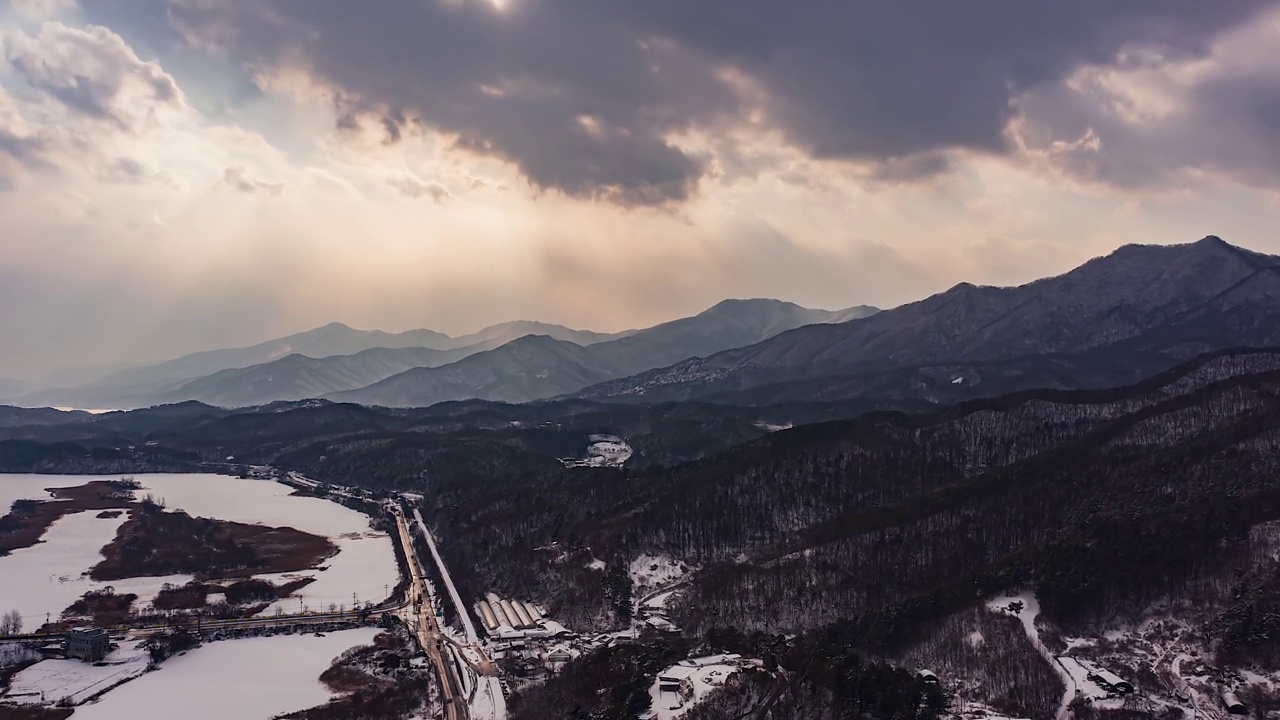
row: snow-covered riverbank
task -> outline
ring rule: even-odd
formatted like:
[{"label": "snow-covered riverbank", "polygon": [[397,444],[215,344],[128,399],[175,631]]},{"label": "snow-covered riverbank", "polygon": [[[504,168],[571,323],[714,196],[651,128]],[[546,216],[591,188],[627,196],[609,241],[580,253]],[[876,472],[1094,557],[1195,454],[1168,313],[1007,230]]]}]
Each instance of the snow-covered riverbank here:
[{"label": "snow-covered riverbank", "polygon": [[212,643],[166,661],[160,668],[113,690],[98,701],[75,709],[76,720],[221,720],[228,718],[266,718],[327,703],[332,693],[317,679],[335,658],[349,648],[370,643],[378,631],[372,627],[326,634],[323,638],[312,635],[283,635]]},{"label": "snow-covered riverbank", "polygon": [[[146,474],[133,476],[143,486],[135,495],[151,495],[171,510],[181,509],[192,515],[244,523],[288,527],[330,538],[340,550],[323,564],[323,569],[288,574],[287,579],[310,577],[315,581],[278,605],[293,612],[303,606],[317,610],[336,605],[381,601],[399,577],[390,537],[370,530],[367,516],[328,500],[293,495],[293,489],[277,482],[206,474]],[[126,516],[100,519],[94,511],[71,514],[55,522],[36,545],[0,558],[0,577],[20,578],[24,581],[0,584],[0,610],[19,609],[29,629],[44,623],[47,614],[54,619],[84,593],[111,584],[118,593],[135,592],[141,604],[149,601],[165,582],[185,583],[190,576],[139,578],[103,583],[88,580],[83,574],[101,559],[100,549],[112,540]],[[96,480],[118,480],[120,476],[70,476],[0,475],[0,515],[6,514],[15,499],[49,499],[45,488],[78,486]],[[266,579],[281,580],[282,576],[265,575]]]}]

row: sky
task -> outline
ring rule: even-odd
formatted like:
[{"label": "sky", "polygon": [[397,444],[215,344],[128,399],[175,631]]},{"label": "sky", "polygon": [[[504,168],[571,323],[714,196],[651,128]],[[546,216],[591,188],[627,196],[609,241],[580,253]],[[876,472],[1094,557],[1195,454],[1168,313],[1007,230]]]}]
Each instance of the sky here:
[{"label": "sky", "polygon": [[458,335],[506,319],[531,319],[605,331],[644,326],[697,312],[727,297],[776,297],[816,308],[902,304],[962,282],[1010,285],[1061,272],[1126,243],[1181,243],[1212,234],[1262,252],[1280,249],[1280,0],[1077,0],[1073,2],[894,0],[204,0],[0,0],[0,376],[34,379],[56,367],[160,359],[204,349],[252,343],[335,321],[392,331],[423,327]]}]

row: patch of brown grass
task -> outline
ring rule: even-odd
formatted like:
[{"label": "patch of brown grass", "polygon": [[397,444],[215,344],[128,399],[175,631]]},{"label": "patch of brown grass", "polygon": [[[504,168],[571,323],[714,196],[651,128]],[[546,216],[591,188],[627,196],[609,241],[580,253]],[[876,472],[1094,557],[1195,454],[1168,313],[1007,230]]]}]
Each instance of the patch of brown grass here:
[{"label": "patch of brown grass", "polygon": [[270,527],[192,516],[182,512],[167,512],[153,505],[141,504],[122,527],[114,540],[103,549],[104,559],[89,572],[95,580],[114,580],[134,577],[179,574],[191,574],[201,579],[247,577],[258,574],[295,572],[311,568],[337,552],[337,547],[325,537],[303,532],[290,527]]},{"label": "patch of brown grass", "polygon": [[6,555],[15,550],[33,546],[37,543],[51,525],[63,516],[75,512],[94,510],[127,510],[133,503],[131,493],[113,481],[94,481],[79,486],[47,489],[54,494],[55,499],[43,501],[21,500],[14,502],[7,515],[0,517],[0,555]]},{"label": "patch of brown grass", "polygon": [[137,598],[136,594],[119,594],[103,591],[89,591],[62,613],[64,618],[90,617],[96,625],[103,627],[117,625],[124,622]]},{"label": "patch of brown grass", "polygon": [[320,675],[320,681],[334,693],[351,693],[362,690],[377,688],[389,685],[387,681],[372,676],[362,670],[347,666],[332,666]]}]

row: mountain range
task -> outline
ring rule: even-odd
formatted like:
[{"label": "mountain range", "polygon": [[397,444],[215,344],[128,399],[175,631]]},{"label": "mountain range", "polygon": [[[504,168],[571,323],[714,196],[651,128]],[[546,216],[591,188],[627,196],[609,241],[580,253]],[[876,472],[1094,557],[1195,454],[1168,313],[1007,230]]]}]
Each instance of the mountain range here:
[{"label": "mountain range", "polygon": [[584,346],[544,335],[528,336],[448,365],[410,370],[361,389],[329,395],[334,400],[384,406],[424,406],[446,401],[472,398],[505,402],[527,402],[575,392],[590,385],[689,358],[713,354],[724,349],[749,345],[791,329],[815,323],[838,323],[875,314],[876,308],[858,307],[835,312],[807,309],[785,301],[759,300],[727,300],[695,316],[672,321],[616,339]]},{"label": "mountain range", "polygon": [[775,300],[728,300],[702,313],[642,330],[605,334],[532,321],[504,322],[465,336],[452,337],[426,329],[394,334],[354,329],[338,323],[251,346],[200,352],[156,364],[127,367],[76,387],[39,389],[16,397],[23,389],[16,383],[0,388],[0,397],[10,396],[22,404],[98,408],[131,408],[194,400],[225,407],[246,407],[284,400],[331,397],[366,403],[399,406],[472,398],[522,402],[578,391],[586,386],[686,359],[757,342],[784,331],[815,322],[838,322],[875,313],[876,308],[856,307],[838,311],[813,310]]},{"label": "mountain range", "polygon": [[357,330],[338,323],[248,347],[202,352],[154,365],[127,368],[80,387],[31,391],[16,399],[23,405],[130,408],[193,400],[227,408],[313,398],[397,408],[471,399],[518,403],[568,396],[600,402],[656,403],[694,399],[732,405],[769,405],[847,400],[882,405],[907,402],[939,404],[1034,387],[1105,387],[1134,382],[1200,353],[1229,348],[1280,345],[1280,258],[1244,250],[1213,236],[1183,245],[1128,245],[1064,274],[1015,287],[987,287],[964,283],[922,300],[881,312],[867,305],[831,312],[768,299],[727,300],[697,315],[638,330],[609,334],[531,322],[506,323],[456,338],[428,330],[391,333]]},{"label": "mountain range", "polygon": [[965,282],[937,295],[853,322],[797,328],[756,344],[668,366],[587,389],[582,398],[652,402],[700,398],[749,404],[780,397],[795,400],[851,398],[870,392],[903,394],[943,401],[1037,386],[1100,387],[1135,381],[1185,359],[1218,348],[1280,345],[1280,258],[1247,251],[1210,236],[1194,243],[1165,246],[1128,245],[1067,273],[1016,287],[980,287]]}]

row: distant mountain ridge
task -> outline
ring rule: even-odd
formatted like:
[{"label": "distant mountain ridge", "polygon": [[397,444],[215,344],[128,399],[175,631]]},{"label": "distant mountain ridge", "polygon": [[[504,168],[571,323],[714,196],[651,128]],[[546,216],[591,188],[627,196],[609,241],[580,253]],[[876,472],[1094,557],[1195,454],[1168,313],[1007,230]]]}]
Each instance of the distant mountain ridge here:
[{"label": "distant mountain ridge", "polygon": [[[200,352],[153,365],[129,367],[75,388],[37,390],[18,399],[25,405],[128,408],[193,400],[226,407],[239,407],[316,397],[363,397],[369,402],[403,406],[406,397],[454,399],[483,398],[519,402],[577,391],[587,385],[693,357],[754,343],[779,332],[812,322],[827,322],[868,315],[876,309],[862,306],[834,312],[813,310],[776,300],[728,300],[694,317],[676,320],[643,330],[601,333],[532,321],[503,322],[457,338],[426,329],[397,333],[357,330],[339,322],[247,347]],[[362,394],[355,392],[411,370],[437,368],[530,337],[544,338],[522,343],[506,351],[439,374],[415,374]],[[516,364],[520,359],[534,363],[557,358],[559,365],[539,365],[528,380]],[[432,389],[430,377],[451,377],[443,389]],[[575,348],[608,346],[585,356]],[[428,387],[409,388],[417,377]]]},{"label": "distant mountain ridge", "polygon": [[[757,344],[669,366],[586,389],[580,396],[595,399],[629,399],[649,402],[708,397],[730,392],[749,395],[750,389],[836,377],[853,378],[905,368],[942,364],[1010,362],[1043,356],[1066,357],[1157,357],[1165,368],[1181,360],[1216,349],[1280,345],[1280,258],[1244,250],[1211,235],[1195,243],[1168,246],[1128,245],[1062,275],[1014,287],[979,287],[966,282],[921,301],[842,324],[808,326],[786,332]],[[1158,362],[1144,371],[1159,371]],[[1103,386],[1117,379],[1102,377]]]},{"label": "distant mountain ridge", "polygon": [[575,392],[591,384],[691,357],[697,357],[752,343],[803,325],[871,315],[878,310],[864,306],[837,311],[813,310],[775,299],[726,300],[695,316],[665,323],[616,339],[585,346],[546,336],[529,336],[445,366],[410,370],[365,388],[328,395],[331,400],[392,407],[419,406],[454,400],[477,399],[507,402],[527,402]]}]

